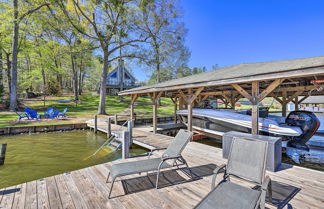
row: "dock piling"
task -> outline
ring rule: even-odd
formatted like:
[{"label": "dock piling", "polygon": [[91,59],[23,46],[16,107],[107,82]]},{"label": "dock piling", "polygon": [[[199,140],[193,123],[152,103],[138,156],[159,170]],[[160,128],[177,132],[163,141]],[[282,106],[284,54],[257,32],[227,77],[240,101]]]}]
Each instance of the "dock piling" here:
[{"label": "dock piling", "polygon": [[115,114],[114,117],[114,121],[115,125],[118,125],[118,120],[117,122],[118,118],[117,114]]},{"label": "dock piling", "polygon": [[130,137],[130,144],[131,146],[133,142],[132,137],[132,126],[133,128],[132,124],[133,124],[132,120],[129,120],[127,123],[127,125]]},{"label": "dock piling", "polygon": [[130,140],[130,132],[128,131],[124,131],[122,137],[122,159],[127,159],[129,156]]},{"label": "dock piling", "polygon": [[110,138],[111,136],[111,119],[112,118],[108,117],[107,124],[107,138]]},{"label": "dock piling", "polygon": [[6,149],[7,145],[6,143],[5,143],[1,145],[0,154],[0,166],[4,164],[5,160]]},{"label": "dock piling", "polygon": [[94,132],[97,133],[97,113],[94,117]]}]

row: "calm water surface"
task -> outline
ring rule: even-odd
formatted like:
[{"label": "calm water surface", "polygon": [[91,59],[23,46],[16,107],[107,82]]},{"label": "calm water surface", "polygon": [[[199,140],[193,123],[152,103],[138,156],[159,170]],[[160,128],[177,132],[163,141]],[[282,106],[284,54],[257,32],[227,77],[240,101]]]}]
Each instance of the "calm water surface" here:
[{"label": "calm water surface", "polygon": [[[0,137],[0,143],[7,143],[7,150],[5,164],[4,166],[0,166],[0,188],[2,188],[21,183],[58,174],[83,168],[98,164],[115,160],[121,158],[121,151],[115,152],[107,148],[98,153],[95,157],[89,159],[88,157],[94,153],[106,140],[106,134],[95,134],[89,131],[72,131],[70,132],[56,132],[44,134],[26,134],[2,137]],[[142,154],[149,151],[138,146],[134,145],[130,151],[131,156]]]}]

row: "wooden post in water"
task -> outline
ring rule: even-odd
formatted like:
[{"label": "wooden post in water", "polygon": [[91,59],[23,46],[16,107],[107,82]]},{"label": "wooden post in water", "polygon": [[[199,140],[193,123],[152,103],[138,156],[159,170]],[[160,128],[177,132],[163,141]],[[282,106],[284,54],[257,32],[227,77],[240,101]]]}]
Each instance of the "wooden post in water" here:
[{"label": "wooden post in water", "polygon": [[6,149],[7,145],[6,143],[5,143],[1,145],[0,154],[0,166],[4,164],[5,160]]},{"label": "wooden post in water", "polygon": [[114,121],[115,125],[118,125],[118,120],[117,122],[118,118],[117,114],[115,114],[114,117]]},{"label": "wooden post in water", "polygon": [[124,131],[122,137],[122,159],[127,159],[129,156],[130,140],[130,135],[129,131]]},{"label": "wooden post in water", "polygon": [[129,120],[127,124],[130,137],[130,146],[131,146],[133,142],[132,137],[132,126],[133,128],[132,123],[133,123],[132,120]]},{"label": "wooden post in water", "polygon": [[110,138],[111,136],[111,119],[112,118],[108,117],[107,124],[107,138]]},{"label": "wooden post in water", "polygon": [[97,133],[97,113],[94,117],[94,132]]}]

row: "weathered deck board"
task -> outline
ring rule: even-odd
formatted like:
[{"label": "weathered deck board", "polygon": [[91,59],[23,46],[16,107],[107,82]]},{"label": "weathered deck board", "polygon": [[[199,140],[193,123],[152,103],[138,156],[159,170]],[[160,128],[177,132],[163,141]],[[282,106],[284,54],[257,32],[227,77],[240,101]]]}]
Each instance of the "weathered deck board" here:
[{"label": "weathered deck board", "polygon": [[[146,173],[139,175],[130,175],[122,178],[115,183],[114,189],[112,195],[114,198],[108,199],[111,183],[105,183],[108,171],[108,165],[119,161],[111,162],[51,177],[14,186],[6,189],[0,190],[0,208],[37,208],[37,206],[54,209],[59,208],[112,208],[121,209],[130,208],[134,209],[149,208],[192,208],[210,191],[211,173],[216,166],[226,162],[222,157],[221,149],[194,142],[190,142],[184,151],[183,155],[187,160],[194,174],[200,177],[192,182],[185,174],[186,170],[174,171],[165,171],[160,180],[161,189],[154,189],[156,176],[152,173],[147,176]],[[324,173],[303,168],[284,164],[281,170],[275,173],[266,172],[274,182],[274,194],[275,198],[288,199],[283,189],[294,191],[298,193],[287,203],[294,208],[323,208],[324,202]],[[141,131],[135,129],[134,132],[145,137],[145,142],[154,143],[161,139],[167,145],[170,141],[171,137],[160,138],[160,135],[150,138],[152,134]],[[273,205],[267,204],[267,208],[275,208]],[[126,161],[138,160],[135,157]]]}]

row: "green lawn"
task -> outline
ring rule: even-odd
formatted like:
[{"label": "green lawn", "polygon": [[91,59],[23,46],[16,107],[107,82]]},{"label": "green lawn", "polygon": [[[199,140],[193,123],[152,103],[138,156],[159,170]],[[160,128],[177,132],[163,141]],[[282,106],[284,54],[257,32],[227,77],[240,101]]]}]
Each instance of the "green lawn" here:
[{"label": "green lawn", "polygon": [[[68,103],[59,103],[55,101],[60,100],[72,99],[74,97],[56,97],[46,100],[46,106],[43,101],[24,101],[25,106],[36,110],[42,114],[48,107],[52,107],[61,111],[65,108],[68,108],[68,112],[67,115],[72,118],[83,118],[84,121],[87,118],[92,118],[95,113],[96,115],[99,102],[99,96],[93,96],[89,92],[80,97],[80,103],[76,106],[74,102]],[[72,122],[67,120],[45,120],[36,122],[25,122],[27,121],[18,122],[17,119],[18,116],[14,113],[8,112],[0,112],[0,127],[18,125],[34,125],[35,123],[39,123],[49,125],[65,123]],[[107,114],[112,115],[120,113],[129,109],[130,97],[107,96],[106,103],[106,110]],[[152,112],[151,99],[148,97],[139,97],[135,104],[135,112],[138,118],[148,117],[152,117]],[[169,116],[173,114],[173,104],[171,100],[167,98],[161,98],[161,105],[158,109],[158,116]]]}]

